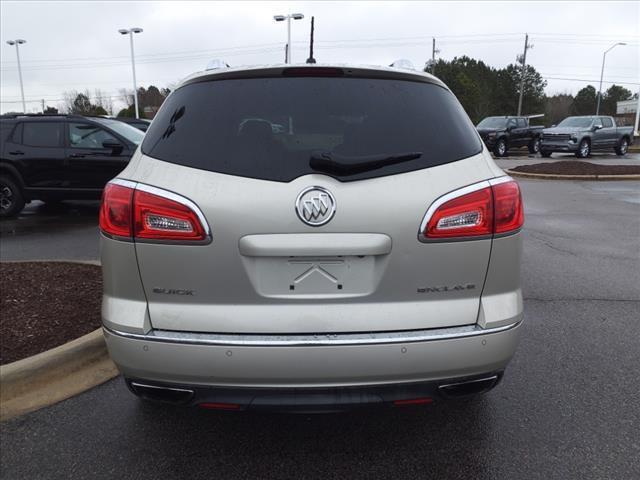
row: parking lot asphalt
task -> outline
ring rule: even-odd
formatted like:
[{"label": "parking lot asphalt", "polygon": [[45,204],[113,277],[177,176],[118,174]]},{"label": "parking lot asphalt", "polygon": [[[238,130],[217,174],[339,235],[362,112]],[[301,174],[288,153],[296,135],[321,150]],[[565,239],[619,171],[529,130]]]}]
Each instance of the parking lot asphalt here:
[{"label": "parking lot asphalt", "polygon": [[18,217],[0,220],[0,261],[49,259],[97,260],[99,256],[99,231],[97,225],[99,201],[83,201],[65,202],[55,205],[44,204],[38,200],[27,205]]},{"label": "parking lot asphalt", "polygon": [[[520,347],[500,386],[475,402],[438,403],[431,406],[318,415],[223,414],[204,410],[145,405],[130,395],[119,378],[77,397],[0,425],[2,478],[12,479],[33,478],[320,478],[629,479],[640,479],[640,397],[638,393],[638,370],[640,363],[640,182],[592,182],[520,180],[525,202],[523,285],[526,315]],[[41,238],[44,243],[69,238],[66,232]]]}]

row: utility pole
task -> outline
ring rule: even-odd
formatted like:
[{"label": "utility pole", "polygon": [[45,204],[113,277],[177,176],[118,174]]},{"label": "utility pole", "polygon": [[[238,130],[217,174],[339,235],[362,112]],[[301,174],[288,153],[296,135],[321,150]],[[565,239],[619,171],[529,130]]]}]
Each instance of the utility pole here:
[{"label": "utility pole", "polygon": [[42,112],[44,115],[45,111],[45,100],[43,99],[41,100],[42,108]]},{"label": "utility pole", "polygon": [[520,87],[519,99],[518,103],[517,116],[521,116],[523,98],[525,81],[526,69],[526,62],[527,50],[533,48],[533,45],[529,45],[528,40],[528,32],[525,36],[525,43],[523,55],[521,57],[522,69]]},{"label": "utility pole", "polygon": [[432,48],[431,69],[431,73],[434,74],[435,70],[435,64],[436,60],[435,59],[436,54],[440,53],[440,50],[436,49],[436,39],[434,36],[432,39]]},{"label": "utility pole", "polygon": [[640,92],[639,90],[637,96],[638,94],[637,102],[635,119],[634,134],[636,136],[640,136],[639,126],[640,114]]}]

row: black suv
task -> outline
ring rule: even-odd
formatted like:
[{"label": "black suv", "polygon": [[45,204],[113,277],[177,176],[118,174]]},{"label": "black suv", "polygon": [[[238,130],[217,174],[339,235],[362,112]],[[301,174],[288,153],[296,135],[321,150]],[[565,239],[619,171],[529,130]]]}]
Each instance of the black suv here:
[{"label": "black suv", "polygon": [[0,218],[18,214],[26,202],[37,199],[47,202],[54,202],[67,199],[98,199],[106,183],[124,169],[144,135],[140,130],[119,121],[98,117],[86,117],[74,115],[7,115],[0,117]]},{"label": "black suv", "polygon": [[138,118],[122,117],[114,117],[113,119],[130,125],[144,132],[146,132],[149,127],[151,123],[149,120],[145,119]]}]

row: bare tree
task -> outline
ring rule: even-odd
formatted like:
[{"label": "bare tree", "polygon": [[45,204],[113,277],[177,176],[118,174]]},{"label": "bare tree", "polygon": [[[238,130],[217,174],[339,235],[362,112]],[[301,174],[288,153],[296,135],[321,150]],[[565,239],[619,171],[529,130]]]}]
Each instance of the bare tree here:
[{"label": "bare tree", "polygon": [[133,105],[134,105],[134,99],[133,90],[131,90],[126,88],[123,88],[119,89],[120,99],[129,107]]},{"label": "bare tree", "polygon": [[107,111],[109,115],[113,116],[113,101],[112,97],[100,89],[96,88],[94,92],[93,100],[95,105],[100,107]]}]

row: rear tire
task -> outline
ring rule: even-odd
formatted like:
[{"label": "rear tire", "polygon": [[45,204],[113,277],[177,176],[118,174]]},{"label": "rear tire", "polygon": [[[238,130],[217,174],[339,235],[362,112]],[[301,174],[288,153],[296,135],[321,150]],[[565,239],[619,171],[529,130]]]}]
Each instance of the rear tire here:
[{"label": "rear tire", "polygon": [[528,148],[530,154],[536,154],[540,152],[540,138],[538,137],[533,139],[531,139],[533,140],[529,143]]},{"label": "rear tire", "polygon": [[6,176],[0,176],[0,217],[4,218],[17,215],[23,208],[25,204],[24,196],[21,189],[13,178]]},{"label": "rear tire", "polygon": [[591,145],[589,140],[585,139],[584,139],[580,142],[578,150],[576,153],[576,157],[581,158],[586,158],[590,156],[591,152]]},{"label": "rear tire", "polygon": [[552,152],[542,150],[540,153],[543,158],[550,158],[552,154]]},{"label": "rear tire", "polygon": [[501,139],[498,139],[494,148],[494,152],[493,152],[496,157],[503,157],[506,155],[507,151],[507,144],[505,139],[503,138],[499,138]]},{"label": "rear tire", "polygon": [[615,153],[619,156],[623,156],[627,154],[628,148],[629,143],[627,138],[625,137],[620,140],[619,144],[615,147]]}]

